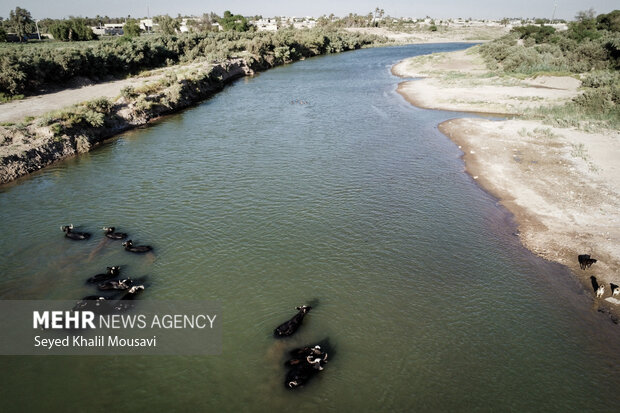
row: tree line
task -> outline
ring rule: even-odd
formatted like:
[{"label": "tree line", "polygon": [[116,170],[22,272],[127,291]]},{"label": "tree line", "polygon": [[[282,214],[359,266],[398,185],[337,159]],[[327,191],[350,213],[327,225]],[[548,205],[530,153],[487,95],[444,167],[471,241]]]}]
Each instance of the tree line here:
[{"label": "tree line", "polygon": [[310,30],[283,30],[276,32],[238,32],[232,31],[193,33],[178,35],[159,35],[117,39],[88,44],[88,47],[72,46],[59,48],[53,47],[5,48],[0,56],[0,93],[10,96],[35,92],[45,85],[66,82],[77,76],[100,80],[134,74],[144,70],[202,59],[217,61],[241,55],[258,61],[272,59],[282,63],[320,54],[356,49],[379,40],[376,36],[317,28]]},{"label": "tree line", "polygon": [[[19,42],[27,41],[30,34],[37,33],[50,33],[55,40],[66,41],[82,41],[95,40],[99,37],[93,33],[91,27],[101,27],[107,24],[122,24],[125,35],[132,37],[139,36],[142,31],[139,24],[139,20],[130,16],[119,18],[120,17],[97,16],[93,18],[85,17],[70,17],[66,19],[52,19],[48,18],[35,21],[29,11],[20,7],[16,7],[6,20],[0,17],[0,43],[8,40],[7,33],[15,33]],[[189,30],[193,32],[204,32],[220,30],[214,24],[218,23],[224,30],[247,31],[255,29],[244,16],[225,11],[222,17],[212,12],[203,14],[200,18],[188,18],[187,23]],[[174,18],[167,15],[156,16],[152,19],[157,25],[156,31],[169,35],[177,34],[184,18],[180,15]]]}]

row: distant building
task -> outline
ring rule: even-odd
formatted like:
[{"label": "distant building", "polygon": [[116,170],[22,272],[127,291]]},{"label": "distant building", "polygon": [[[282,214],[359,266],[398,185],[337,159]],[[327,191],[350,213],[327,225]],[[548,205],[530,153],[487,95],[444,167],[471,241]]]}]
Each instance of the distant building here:
[{"label": "distant building", "polygon": [[102,26],[97,26],[91,27],[93,33],[100,36],[105,35],[105,36],[122,35],[124,34],[123,28],[123,24],[113,23],[115,24],[105,24]]},{"label": "distant building", "polygon": [[280,28],[287,28],[291,26],[297,29],[312,28],[316,26],[316,20],[310,17],[304,17],[300,18],[296,17],[287,17],[283,16],[278,18],[264,18],[248,22],[256,27],[258,31],[276,31]]},{"label": "distant building", "polygon": [[276,19],[272,18],[269,18],[265,19],[261,19],[249,22],[257,28],[257,31],[277,31],[278,29],[278,25]]},{"label": "distant building", "polygon": [[152,32],[156,30],[156,29],[159,25],[158,24],[153,22],[153,19],[148,18],[150,19],[143,19],[139,21],[139,25],[141,30],[145,32]]}]

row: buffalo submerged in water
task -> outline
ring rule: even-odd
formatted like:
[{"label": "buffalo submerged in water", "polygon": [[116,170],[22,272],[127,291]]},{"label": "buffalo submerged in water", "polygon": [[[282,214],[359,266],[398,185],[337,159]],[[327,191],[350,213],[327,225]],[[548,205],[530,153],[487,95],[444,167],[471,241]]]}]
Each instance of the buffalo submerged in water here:
[{"label": "buffalo submerged in water", "polygon": [[286,388],[293,389],[302,386],[307,383],[310,379],[323,370],[328,358],[328,354],[324,346],[317,345],[295,349],[290,352],[291,357],[285,364],[289,369],[286,375],[284,384]]},{"label": "buffalo submerged in water", "polygon": [[312,308],[311,306],[307,306],[303,305],[305,306],[296,307],[296,310],[299,312],[289,320],[283,323],[277,327],[274,331],[274,336],[277,338],[281,337],[285,337],[293,335],[298,329],[300,327],[305,316]]}]

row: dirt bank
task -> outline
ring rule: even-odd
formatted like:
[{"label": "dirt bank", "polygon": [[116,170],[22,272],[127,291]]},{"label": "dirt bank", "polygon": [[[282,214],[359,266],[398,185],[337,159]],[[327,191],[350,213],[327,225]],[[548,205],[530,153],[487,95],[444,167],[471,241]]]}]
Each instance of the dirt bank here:
[{"label": "dirt bank", "polygon": [[[620,148],[620,132],[611,130],[586,132],[572,128],[551,127],[538,121],[516,119],[497,121],[476,118],[452,119],[441,124],[439,129],[463,149],[467,172],[516,216],[522,243],[532,251],[545,258],[568,266],[583,283],[584,289],[591,292],[600,309],[611,312],[616,321],[620,311],[620,301],[611,296],[610,282],[620,286]],[[399,92],[414,105],[434,109],[494,113],[521,113],[528,108],[562,103],[579,94],[579,80],[571,77],[541,77],[523,80],[497,77],[487,71],[480,57],[470,50],[405,60],[395,66],[392,72],[403,77],[426,77],[420,80],[405,82],[399,86]],[[590,254],[599,261],[586,271],[579,269],[577,254]],[[591,275],[606,287],[604,295],[596,299],[592,288]]]},{"label": "dirt bank", "polygon": [[[250,65],[243,59],[233,59],[219,64],[201,63],[178,67],[171,71],[163,72],[159,71],[145,79],[135,79],[134,83],[122,83],[123,87],[139,85],[126,91],[121,97],[117,93],[114,100],[103,99],[98,95],[96,100],[82,103],[53,112],[46,112],[45,115],[16,125],[0,126],[0,184],[6,183],[44,167],[54,162],[76,154],[89,151],[106,139],[126,130],[146,124],[156,118],[188,107],[207,98],[235,79],[270,67],[268,62],[254,62]],[[117,82],[111,82],[100,87],[116,90],[118,86]],[[25,100],[31,102],[36,97]]]}]

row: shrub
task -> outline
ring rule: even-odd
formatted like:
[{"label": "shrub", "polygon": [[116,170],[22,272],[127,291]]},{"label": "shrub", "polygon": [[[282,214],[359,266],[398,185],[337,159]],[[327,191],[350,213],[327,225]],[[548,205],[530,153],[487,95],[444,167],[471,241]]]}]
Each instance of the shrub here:
[{"label": "shrub", "polygon": [[45,84],[65,82],[76,76],[96,77],[123,76],[158,67],[202,59],[218,60],[244,52],[252,53],[257,60],[263,61],[275,58],[275,49],[279,46],[278,56],[281,62],[324,53],[331,53],[355,49],[376,41],[381,42],[387,40],[374,36],[319,28],[310,30],[282,30],[275,33],[257,32],[207,32],[165,36],[123,37],[112,40],[99,41],[94,44],[76,43],[60,48],[56,44],[29,45],[25,48],[5,47],[0,54],[0,93],[11,95],[35,90]]},{"label": "shrub", "polygon": [[85,20],[80,18],[71,18],[73,19],[59,21],[51,25],[50,32],[54,38],[54,39],[64,41],[84,41],[97,39],[97,36],[93,32],[90,27],[86,25]]}]

